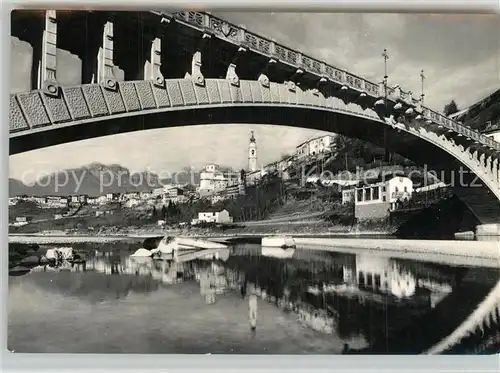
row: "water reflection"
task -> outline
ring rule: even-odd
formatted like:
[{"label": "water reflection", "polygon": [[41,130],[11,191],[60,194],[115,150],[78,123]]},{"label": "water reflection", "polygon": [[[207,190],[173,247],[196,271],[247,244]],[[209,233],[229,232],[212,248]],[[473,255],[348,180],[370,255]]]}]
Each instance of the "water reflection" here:
[{"label": "water reflection", "polygon": [[[105,246],[95,248],[83,246],[76,250],[81,260],[61,260],[48,264],[34,266],[19,279],[20,283],[34,281],[37,287],[93,302],[124,302],[133,293],[149,294],[153,298],[163,289],[191,289],[196,285],[199,299],[208,307],[223,307],[227,309],[226,320],[228,327],[232,324],[229,306],[238,299],[243,300],[248,308],[248,329],[253,339],[258,339],[261,332],[272,333],[278,327],[296,331],[304,328],[318,334],[314,338],[323,344],[332,344],[330,353],[367,352],[395,352],[418,353],[435,343],[467,316],[498,280],[498,271],[484,268],[474,269],[429,264],[377,256],[373,254],[351,254],[299,249],[270,249],[251,244],[239,244],[229,249],[184,251],[174,253],[170,258],[156,259],[130,256],[132,249],[111,250]],[[424,330],[413,341],[403,333],[420,329]],[[270,311],[283,320],[279,326],[271,322]],[[332,336],[333,340],[322,339],[321,335]],[[116,307],[117,320],[122,310]],[[428,332],[432,321],[435,331]],[[475,295],[466,297],[472,290]],[[457,317],[448,317],[451,312]],[[183,303],[183,297],[176,300]]]}]

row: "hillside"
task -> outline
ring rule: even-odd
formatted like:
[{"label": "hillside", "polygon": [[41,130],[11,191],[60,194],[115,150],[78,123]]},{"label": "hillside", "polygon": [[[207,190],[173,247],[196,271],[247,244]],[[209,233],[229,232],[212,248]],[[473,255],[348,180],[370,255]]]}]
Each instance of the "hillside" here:
[{"label": "hillside", "polygon": [[454,114],[450,115],[450,118],[454,119],[478,131],[484,131],[488,127],[496,124],[500,124],[500,88],[490,95],[467,108],[460,111]]},{"label": "hillside", "polygon": [[[94,163],[78,168],[65,170],[42,178],[32,185],[26,185],[21,180],[9,178],[9,196],[27,195],[34,196],[59,195],[57,196],[80,195],[99,196],[108,193],[119,193],[149,191],[171,182],[169,179],[161,179],[154,173],[146,171],[139,173],[133,173],[126,168],[119,165],[106,165],[98,163]],[[177,179],[176,182],[182,184],[194,183],[199,182],[199,172],[193,172],[188,169],[182,172],[172,174],[172,179]]]}]

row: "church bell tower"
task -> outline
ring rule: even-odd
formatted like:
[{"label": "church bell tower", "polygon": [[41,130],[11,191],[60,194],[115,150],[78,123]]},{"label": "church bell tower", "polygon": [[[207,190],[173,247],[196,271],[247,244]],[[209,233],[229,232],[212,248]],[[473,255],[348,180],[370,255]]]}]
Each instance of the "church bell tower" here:
[{"label": "church bell tower", "polygon": [[251,172],[257,171],[257,151],[256,142],[253,131],[251,131],[251,135],[249,144],[248,155],[248,170]]}]

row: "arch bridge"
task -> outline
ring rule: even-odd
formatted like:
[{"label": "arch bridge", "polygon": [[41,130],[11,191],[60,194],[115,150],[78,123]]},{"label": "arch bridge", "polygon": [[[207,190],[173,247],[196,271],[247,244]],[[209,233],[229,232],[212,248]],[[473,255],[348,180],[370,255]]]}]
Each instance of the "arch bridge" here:
[{"label": "arch bridge", "polygon": [[207,13],[188,11],[171,13],[159,12],[103,12],[83,11],[59,12],[50,10],[43,12],[13,11],[11,25],[12,73],[9,126],[10,155],[63,143],[112,134],[156,128],[201,124],[252,123],[294,126],[333,132],[371,142],[400,154],[436,173],[442,181],[453,186],[455,193],[470,207],[480,222],[498,228],[500,221],[500,143],[466,127],[423,105],[423,95],[419,100],[399,86],[389,87],[386,82],[372,82],[307,55]]}]

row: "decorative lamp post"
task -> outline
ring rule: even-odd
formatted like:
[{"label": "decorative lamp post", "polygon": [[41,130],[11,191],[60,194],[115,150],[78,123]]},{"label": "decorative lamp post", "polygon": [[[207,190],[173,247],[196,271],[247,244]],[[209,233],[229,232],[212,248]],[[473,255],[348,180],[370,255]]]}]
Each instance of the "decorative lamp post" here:
[{"label": "decorative lamp post", "polygon": [[388,79],[387,70],[387,60],[389,59],[389,55],[388,54],[387,49],[384,49],[382,55],[384,59],[384,85],[386,88]]},{"label": "decorative lamp post", "polygon": [[[389,58],[389,56],[387,50],[388,49],[384,49],[382,56],[384,59],[384,76],[383,80],[384,88],[384,99],[385,111],[386,115],[388,113],[387,96],[387,85],[388,81],[387,66],[387,62]],[[384,127],[384,137],[385,161],[389,161],[389,155],[387,149],[387,129],[388,128]]]},{"label": "decorative lamp post", "polygon": [[423,106],[424,98],[424,82],[425,78],[426,78],[424,74],[424,70],[421,70],[420,79],[421,77],[421,102]]}]

